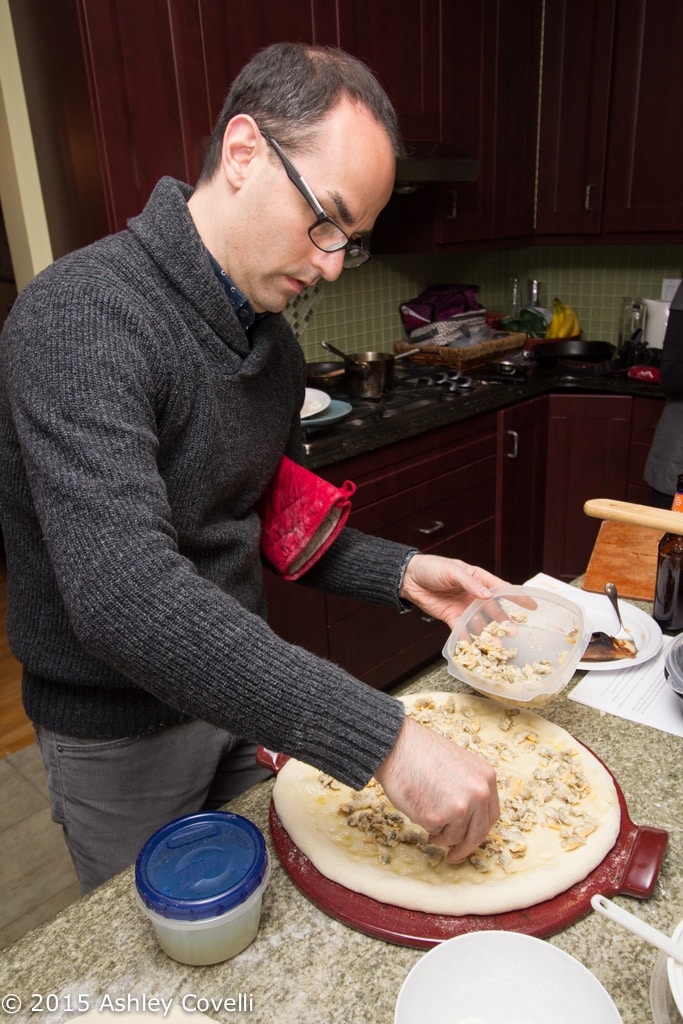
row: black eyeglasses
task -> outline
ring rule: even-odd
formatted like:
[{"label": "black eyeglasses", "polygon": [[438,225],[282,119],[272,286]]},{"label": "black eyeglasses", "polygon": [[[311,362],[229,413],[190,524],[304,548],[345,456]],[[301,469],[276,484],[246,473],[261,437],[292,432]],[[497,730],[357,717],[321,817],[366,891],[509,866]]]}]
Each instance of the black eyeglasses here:
[{"label": "black eyeglasses", "polygon": [[367,262],[372,257],[364,241],[360,235],[352,238],[330,217],[326,213],[303,177],[297,170],[275,139],[262,130],[262,135],[272,147],[280,159],[290,180],[301,194],[316,215],[316,220],[308,229],[308,236],[316,247],[325,252],[336,252],[344,249],[345,253],[343,265],[345,269],[355,268]]}]

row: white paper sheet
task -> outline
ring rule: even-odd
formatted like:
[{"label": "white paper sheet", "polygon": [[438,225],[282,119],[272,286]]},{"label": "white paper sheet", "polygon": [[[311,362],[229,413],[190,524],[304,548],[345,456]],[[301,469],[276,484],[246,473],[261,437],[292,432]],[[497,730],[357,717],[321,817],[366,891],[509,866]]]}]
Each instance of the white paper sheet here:
[{"label": "white paper sheet", "polygon": [[673,638],[665,636],[660,654],[642,666],[610,672],[588,672],[569,694],[570,699],[604,712],[649,726],[674,735],[683,737],[683,703],[671,689],[664,675],[665,654]]}]

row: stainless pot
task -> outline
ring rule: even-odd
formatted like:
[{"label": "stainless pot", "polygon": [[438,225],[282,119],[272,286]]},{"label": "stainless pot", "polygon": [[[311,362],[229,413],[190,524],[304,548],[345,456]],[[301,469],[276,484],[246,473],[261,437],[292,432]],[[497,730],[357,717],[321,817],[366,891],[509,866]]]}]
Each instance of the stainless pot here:
[{"label": "stainless pot", "polygon": [[380,399],[393,390],[395,360],[404,358],[418,351],[418,348],[408,350],[395,357],[393,354],[372,351],[349,354],[344,353],[323,340],[321,346],[344,359],[344,379],[348,396],[352,399]]}]

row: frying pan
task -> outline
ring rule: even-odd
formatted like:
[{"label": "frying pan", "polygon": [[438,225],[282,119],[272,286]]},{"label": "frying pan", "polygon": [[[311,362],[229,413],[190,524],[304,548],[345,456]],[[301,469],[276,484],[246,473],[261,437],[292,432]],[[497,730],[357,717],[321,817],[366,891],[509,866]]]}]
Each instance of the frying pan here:
[{"label": "frying pan", "polygon": [[558,362],[583,363],[601,363],[611,361],[615,348],[609,342],[597,341],[564,340],[560,341],[545,342],[533,346],[532,352],[537,364],[542,367],[554,367]]}]

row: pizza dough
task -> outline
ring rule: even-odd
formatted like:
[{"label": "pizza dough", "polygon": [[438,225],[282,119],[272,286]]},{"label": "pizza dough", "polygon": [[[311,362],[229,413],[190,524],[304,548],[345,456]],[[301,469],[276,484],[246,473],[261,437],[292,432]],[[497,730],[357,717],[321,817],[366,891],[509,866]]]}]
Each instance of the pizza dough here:
[{"label": "pizza dough", "polygon": [[567,732],[533,712],[505,707],[488,699],[459,694],[429,693],[404,697],[407,714],[483,756],[496,768],[502,816],[481,845],[466,861],[454,865],[445,860],[446,849],[429,843],[426,832],[392,807],[375,779],[359,792],[292,758],[279,771],[273,794],[275,810],[293,842],[326,878],[381,902],[415,910],[446,915],[495,914],[521,909],[551,899],[586,877],[608,855],[620,832],[620,806],[613,780],[602,764]]}]

